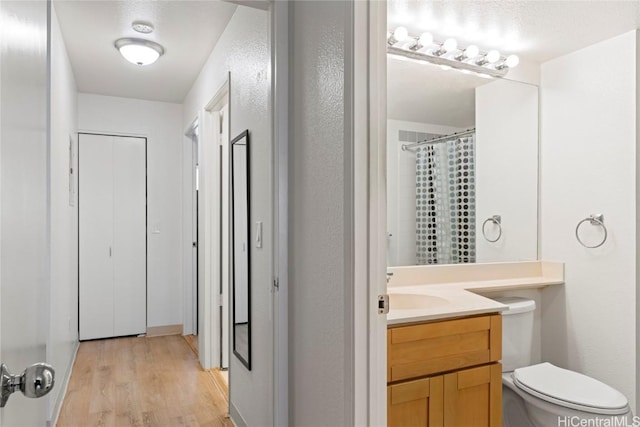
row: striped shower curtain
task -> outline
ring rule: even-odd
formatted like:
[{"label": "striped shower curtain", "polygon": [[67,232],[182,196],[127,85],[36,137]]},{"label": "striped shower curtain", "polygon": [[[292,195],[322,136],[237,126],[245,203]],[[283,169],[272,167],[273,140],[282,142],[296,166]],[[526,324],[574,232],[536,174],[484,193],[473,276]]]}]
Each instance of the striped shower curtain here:
[{"label": "striped shower curtain", "polygon": [[419,147],[416,154],[416,246],[417,264],[450,264],[475,262],[475,135],[452,139]]}]

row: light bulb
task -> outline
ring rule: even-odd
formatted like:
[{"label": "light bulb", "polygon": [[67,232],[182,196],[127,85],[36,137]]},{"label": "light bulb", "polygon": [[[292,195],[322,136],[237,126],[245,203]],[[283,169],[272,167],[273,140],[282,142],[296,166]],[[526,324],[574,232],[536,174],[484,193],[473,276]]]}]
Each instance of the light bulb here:
[{"label": "light bulb", "polygon": [[443,43],[442,48],[444,51],[449,52],[456,49],[457,47],[457,41],[453,38],[449,38]]},{"label": "light bulb", "polygon": [[399,42],[405,41],[408,36],[408,30],[404,27],[399,27],[397,28],[396,28],[393,34],[394,39]]},{"label": "light bulb", "polygon": [[495,50],[491,50],[486,54],[485,58],[488,63],[494,63],[496,62],[500,59],[500,55],[499,51]]},{"label": "light bulb", "polygon": [[466,58],[472,59],[479,55],[479,48],[475,45],[470,45],[465,49],[464,54]]},{"label": "light bulb", "polygon": [[504,62],[507,67],[511,68],[516,67],[519,63],[519,57],[516,55],[509,55]]},{"label": "light bulb", "polygon": [[431,45],[433,42],[433,36],[430,32],[425,32],[420,35],[419,40],[419,44],[424,47],[427,46]]}]

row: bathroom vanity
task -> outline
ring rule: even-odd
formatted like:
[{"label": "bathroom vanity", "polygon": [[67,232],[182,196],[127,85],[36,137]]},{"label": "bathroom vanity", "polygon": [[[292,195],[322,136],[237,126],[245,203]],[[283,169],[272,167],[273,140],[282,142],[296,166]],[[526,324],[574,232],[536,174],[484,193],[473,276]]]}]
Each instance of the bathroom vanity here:
[{"label": "bathroom vanity", "polygon": [[469,425],[498,427],[502,425],[502,413],[501,398],[502,392],[501,367],[501,314],[492,314],[406,325],[390,325],[387,332],[387,378],[388,426],[444,426]]},{"label": "bathroom vanity", "polygon": [[502,312],[507,306],[479,294],[484,293],[542,288],[564,282],[564,266],[560,263],[536,261],[530,262],[436,266],[395,267],[388,270],[393,274],[388,290],[390,311],[387,316],[387,415],[389,426],[502,426]]}]

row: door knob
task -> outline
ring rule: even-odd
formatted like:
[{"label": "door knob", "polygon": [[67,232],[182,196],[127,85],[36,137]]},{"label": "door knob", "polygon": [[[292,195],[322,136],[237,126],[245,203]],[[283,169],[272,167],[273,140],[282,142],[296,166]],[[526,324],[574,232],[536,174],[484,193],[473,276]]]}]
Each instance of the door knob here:
[{"label": "door knob", "polygon": [[49,393],[54,386],[55,382],[55,371],[53,367],[44,363],[37,363],[28,367],[19,375],[14,375],[10,373],[6,365],[4,363],[0,365],[0,408],[5,406],[11,394],[19,390],[27,397],[32,398],[39,398]]}]

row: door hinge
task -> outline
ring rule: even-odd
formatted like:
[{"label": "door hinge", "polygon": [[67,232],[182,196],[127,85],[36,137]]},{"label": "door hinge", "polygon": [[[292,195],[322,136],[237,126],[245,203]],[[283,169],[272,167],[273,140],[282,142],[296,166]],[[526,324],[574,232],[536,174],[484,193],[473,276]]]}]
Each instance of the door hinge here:
[{"label": "door hinge", "polygon": [[389,295],[385,294],[383,295],[378,295],[378,313],[381,314],[388,314],[389,310]]},{"label": "door hinge", "polygon": [[273,286],[275,290],[279,290],[279,280],[278,278],[274,278],[273,282]]}]

